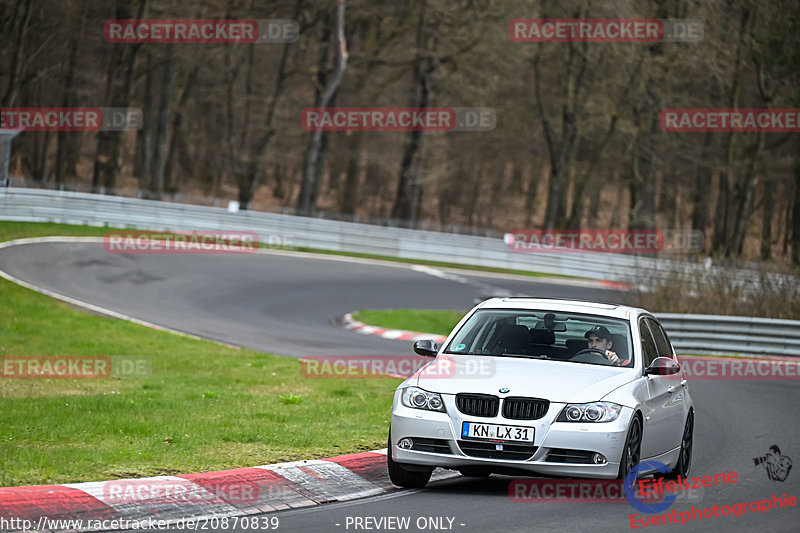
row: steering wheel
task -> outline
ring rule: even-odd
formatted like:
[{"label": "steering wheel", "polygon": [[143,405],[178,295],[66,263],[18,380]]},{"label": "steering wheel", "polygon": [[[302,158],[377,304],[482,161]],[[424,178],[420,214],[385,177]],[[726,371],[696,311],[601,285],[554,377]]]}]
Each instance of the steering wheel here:
[{"label": "steering wheel", "polygon": [[584,354],[588,354],[590,353],[598,355],[604,358],[605,358],[605,351],[597,348],[586,348],[577,352],[573,357]]},{"label": "steering wheel", "polygon": [[[585,356],[591,355],[596,356],[602,358],[604,362],[610,365],[610,361],[605,357],[605,351],[597,348],[584,348],[573,355],[570,359],[576,359],[580,358],[584,359],[584,362],[589,362]],[[589,360],[594,361],[594,358],[588,358]]]}]

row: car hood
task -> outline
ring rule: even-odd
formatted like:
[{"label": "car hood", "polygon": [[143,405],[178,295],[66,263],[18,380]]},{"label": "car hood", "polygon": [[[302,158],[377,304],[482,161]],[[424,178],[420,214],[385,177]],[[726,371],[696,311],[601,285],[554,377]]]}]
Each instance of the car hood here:
[{"label": "car hood", "polygon": [[468,393],[479,393],[497,395],[501,388],[509,389],[509,396],[526,396],[546,399],[558,403],[577,403],[597,401],[612,391],[635,379],[635,370],[615,367],[547,360],[507,357],[469,356],[442,354],[416,374],[417,386],[428,391],[447,394]]}]

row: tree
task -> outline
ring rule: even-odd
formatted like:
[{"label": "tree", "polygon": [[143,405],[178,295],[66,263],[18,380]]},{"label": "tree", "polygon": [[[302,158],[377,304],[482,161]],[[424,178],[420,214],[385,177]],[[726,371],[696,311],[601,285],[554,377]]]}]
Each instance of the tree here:
[{"label": "tree", "polygon": [[148,192],[150,198],[159,200],[164,189],[164,182],[173,106],[173,89],[177,72],[177,63],[175,51],[175,44],[167,44],[165,64],[161,84],[161,90],[154,142],[154,150]]},{"label": "tree", "polygon": [[[105,101],[107,107],[116,108],[123,108],[129,106],[133,89],[133,79],[137,55],[142,45],[138,44],[121,44],[113,45],[110,59],[108,64]],[[115,189],[116,181],[122,165],[123,143],[124,132],[118,131],[99,131],[92,184],[92,192],[99,192],[101,185],[106,189]],[[148,0],[116,0],[114,19],[132,19],[135,11],[137,19],[143,19],[146,11]]]},{"label": "tree", "polygon": [[[319,129],[311,132],[303,170],[302,184],[297,206],[300,212],[308,214],[314,210],[316,205],[316,199],[319,187],[319,177],[321,164],[322,138],[323,131]],[[340,85],[347,66],[348,53],[344,30],[345,20],[345,0],[336,0],[336,29],[337,57],[335,69],[329,84],[322,91],[318,90],[315,107],[324,108],[329,106]]]}]

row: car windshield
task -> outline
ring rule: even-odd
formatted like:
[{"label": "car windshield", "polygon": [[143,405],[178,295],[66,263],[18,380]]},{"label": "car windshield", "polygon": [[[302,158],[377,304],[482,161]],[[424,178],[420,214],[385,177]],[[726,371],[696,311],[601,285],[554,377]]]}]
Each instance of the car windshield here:
[{"label": "car windshield", "polygon": [[513,310],[492,309],[476,311],[459,330],[444,351],[450,354],[524,357],[599,365],[632,367],[634,362],[629,324],[627,320],[587,314],[558,312],[547,310]]}]

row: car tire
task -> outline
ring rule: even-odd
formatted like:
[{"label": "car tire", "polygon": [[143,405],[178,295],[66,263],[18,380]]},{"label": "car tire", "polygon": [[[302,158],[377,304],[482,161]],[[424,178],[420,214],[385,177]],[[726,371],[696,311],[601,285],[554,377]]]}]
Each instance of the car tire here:
[{"label": "car tire", "polygon": [[637,414],[632,419],[629,427],[623,452],[620,462],[617,479],[625,480],[632,468],[639,464],[640,460],[641,445],[642,439],[642,425],[641,420]]},{"label": "car tire", "polygon": [[390,479],[393,484],[400,487],[409,488],[424,488],[431,478],[432,470],[428,471],[411,471],[406,469],[400,464],[395,462],[392,457],[392,451],[391,432],[388,439],[387,460],[387,465]]},{"label": "car tire", "polygon": [[690,471],[692,456],[694,420],[693,411],[689,410],[682,437],[679,459],[674,469],[670,472],[659,476],[668,479],[675,479],[679,476],[686,479]]}]

